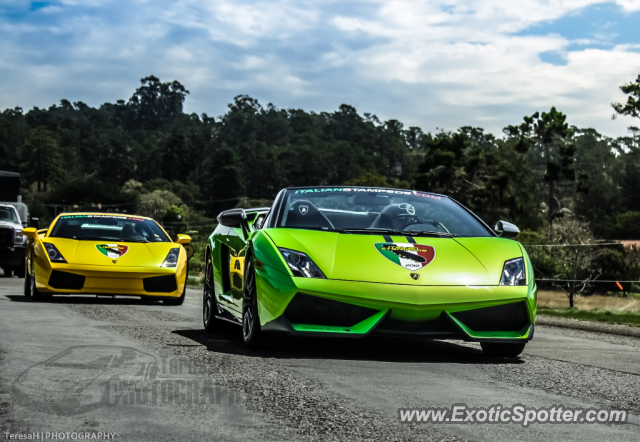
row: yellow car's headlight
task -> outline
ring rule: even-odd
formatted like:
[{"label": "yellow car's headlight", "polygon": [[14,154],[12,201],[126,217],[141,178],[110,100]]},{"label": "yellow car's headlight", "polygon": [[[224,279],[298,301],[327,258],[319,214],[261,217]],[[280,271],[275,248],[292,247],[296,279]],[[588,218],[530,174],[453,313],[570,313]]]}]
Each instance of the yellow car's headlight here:
[{"label": "yellow car's headlight", "polygon": [[169,252],[167,256],[161,266],[161,267],[170,268],[174,268],[177,266],[180,248],[172,248]]},{"label": "yellow car's headlight", "polygon": [[49,258],[52,263],[68,263],[59,251],[55,246],[54,244],[49,243],[45,243],[44,245],[47,251]]}]

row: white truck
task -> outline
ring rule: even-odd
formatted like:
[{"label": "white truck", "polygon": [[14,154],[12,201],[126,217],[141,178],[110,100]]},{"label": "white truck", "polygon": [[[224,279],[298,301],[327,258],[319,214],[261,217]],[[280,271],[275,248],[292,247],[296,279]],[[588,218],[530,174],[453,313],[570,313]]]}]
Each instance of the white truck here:
[{"label": "white truck", "polygon": [[20,193],[20,174],[15,172],[0,171],[0,266],[4,271],[4,276],[9,277],[14,274],[19,277],[25,277],[25,253],[27,238],[22,235],[23,228],[29,226],[38,228],[38,222],[36,218],[30,219],[27,206],[23,203]]},{"label": "white truck", "polygon": [[14,274],[22,279],[25,275],[25,254],[27,237],[23,236],[22,229],[27,226],[28,214],[26,205],[20,202],[12,202],[10,203],[0,203],[0,266],[4,271],[4,276],[9,277]]}]

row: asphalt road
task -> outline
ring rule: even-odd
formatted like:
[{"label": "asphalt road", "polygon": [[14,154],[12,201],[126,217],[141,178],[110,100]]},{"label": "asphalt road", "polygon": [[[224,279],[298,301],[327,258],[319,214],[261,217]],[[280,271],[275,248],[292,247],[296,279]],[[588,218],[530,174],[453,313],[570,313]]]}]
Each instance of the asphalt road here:
[{"label": "asphalt road", "polygon": [[[232,327],[214,336],[203,332],[201,324],[201,291],[189,289],[184,306],[170,307],[133,298],[57,297],[50,302],[32,302],[22,295],[22,279],[0,277],[0,434],[51,433],[116,433],[116,440],[274,440],[581,440],[640,440],[640,339],[540,326],[521,358],[487,359],[476,344],[443,341],[375,339],[341,341],[330,339],[294,339],[284,349],[252,353],[243,347],[239,328]],[[526,428],[517,424],[399,424],[397,408],[449,407],[460,402],[475,407],[521,404],[530,407],[624,408],[632,412],[626,424],[534,424]]]}]

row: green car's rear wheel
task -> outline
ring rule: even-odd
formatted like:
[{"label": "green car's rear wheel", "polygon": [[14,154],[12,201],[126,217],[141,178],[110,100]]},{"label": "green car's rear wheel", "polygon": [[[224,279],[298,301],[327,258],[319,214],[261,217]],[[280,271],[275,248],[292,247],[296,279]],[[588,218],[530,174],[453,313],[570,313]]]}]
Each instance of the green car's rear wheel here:
[{"label": "green car's rear wheel", "polygon": [[216,318],[216,314],[218,313],[218,306],[215,297],[214,284],[213,267],[211,259],[210,257],[207,261],[205,272],[205,278],[203,292],[203,322],[205,330],[211,333],[220,330],[222,321]]},{"label": "green car's rear wheel", "polygon": [[265,337],[261,330],[257,306],[257,294],[253,256],[250,256],[246,262],[245,272],[244,297],[242,323],[243,339],[244,343],[248,348],[255,349],[259,349],[263,347],[265,343]]},{"label": "green car's rear wheel", "polygon": [[526,344],[524,343],[492,343],[482,342],[481,346],[485,355],[495,357],[514,357],[520,355],[524,349]]}]

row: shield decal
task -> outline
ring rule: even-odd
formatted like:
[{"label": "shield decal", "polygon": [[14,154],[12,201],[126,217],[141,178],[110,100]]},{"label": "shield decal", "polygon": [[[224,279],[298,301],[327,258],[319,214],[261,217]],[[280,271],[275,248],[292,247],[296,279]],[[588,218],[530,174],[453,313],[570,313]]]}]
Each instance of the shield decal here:
[{"label": "shield decal", "polygon": [[309,209],[307,205],[300,205],[299,208],[299,210],[302,215],[306,215],[307,214]]},{"label": "shield decal", "polygon": [[98,251],[109,258],[114,259],[119,258],[123,256],[127,253],[129,247],[124,245],[114,244],[97,244],[96,247]]},{"label": "shield decal", "polygon": [[429,264],[434,260],[436,253],[435,248],[431,246],[409,243],[395,243],[388,242],[384,243],[378,243],[374,244],[375,248],[386,258],[390,261],[410,271],[416,271],[421,269]]}]

